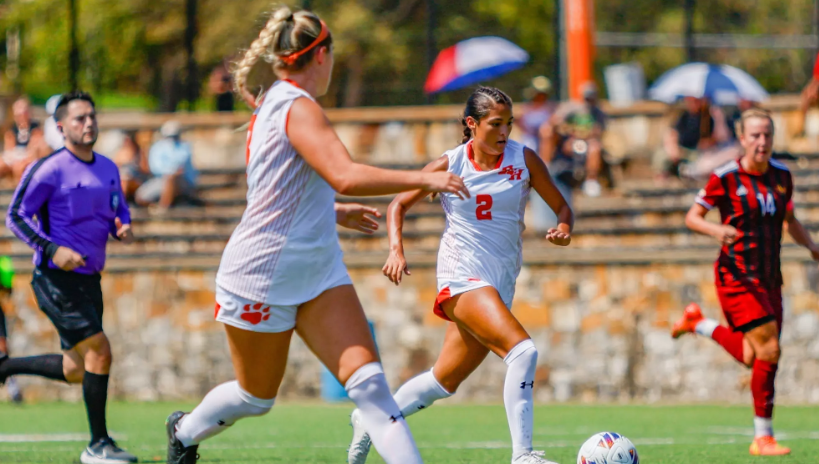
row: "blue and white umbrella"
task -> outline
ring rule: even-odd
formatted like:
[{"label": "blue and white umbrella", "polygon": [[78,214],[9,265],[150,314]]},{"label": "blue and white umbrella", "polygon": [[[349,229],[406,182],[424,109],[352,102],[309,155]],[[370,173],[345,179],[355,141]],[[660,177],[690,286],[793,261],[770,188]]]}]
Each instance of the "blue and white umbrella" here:
[{"label": "blue and white umbrella", "polygon": [[756,101],[763,101],[770,96],[765,90],[751,75],[737,68],[726,65],[716,65],[705,63],[689,63],[668,71],[661,76],[648,91],[650,99],[673,103],[682,97],[690,96],[700,98],[705,97],[717,105],[729,105],[736,104],[741,99]]}]

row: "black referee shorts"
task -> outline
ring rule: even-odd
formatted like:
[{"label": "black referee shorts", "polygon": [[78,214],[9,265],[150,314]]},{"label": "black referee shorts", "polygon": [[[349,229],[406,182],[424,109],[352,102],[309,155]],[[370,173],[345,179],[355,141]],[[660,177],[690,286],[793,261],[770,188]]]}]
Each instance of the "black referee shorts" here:
[{"label": "black referee shorts", "polygon": [[70,350],[80,342],[102,331],[103,300],[100,282],[101,278],[99,274],[89,275],[55,269],[36,268],[33,274],[32,285],[37,302],[40,308],[52,322],[59,334],[62,350]]}]

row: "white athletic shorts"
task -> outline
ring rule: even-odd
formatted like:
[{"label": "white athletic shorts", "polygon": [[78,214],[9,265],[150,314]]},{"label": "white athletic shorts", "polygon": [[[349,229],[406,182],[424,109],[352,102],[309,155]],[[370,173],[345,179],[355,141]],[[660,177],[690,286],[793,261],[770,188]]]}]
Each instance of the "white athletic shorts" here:
[{"label": "white athletic shorts", "polygon": [[[267,333],[280,333],[294,328],[296,324],[296,317],[299,306],[304,303],[289,305],[278,305],[253,301],[234,294],[217,285],[216,290],[216,297],[215,320],[247,331]],[[353,284],[346,269],[342,262],[327,280],[328,284],[316,294],[319,295],[329,289],[344,285]]]}]

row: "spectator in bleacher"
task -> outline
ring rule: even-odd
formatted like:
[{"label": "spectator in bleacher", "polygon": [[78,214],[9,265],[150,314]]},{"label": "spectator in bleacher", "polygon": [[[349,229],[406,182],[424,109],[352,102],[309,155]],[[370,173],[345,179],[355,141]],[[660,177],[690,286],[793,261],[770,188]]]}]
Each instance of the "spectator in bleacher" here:
[{"label": "spectator in bleacher", "polygon": [[598,179],[603,166],[603,154],[602,137],[606,129],[607,117],[599,106],[597,86],[591,81],[583,84],[581,90],[583,102],[568,102],[561,104],[550,120],[549,125],[542,130],[543,140],[542,157],[552,165],[553,173],[562,183],[571,188],[580,186],[587,196],[596,197],[602,194],[602,187]]},{"label": "spectator in bleacher", "polygon": [[714,164],[723,159],[727,162],[731,156],[739,155],[730,139],[730,132],[724,115],[718,107],[710,105],[706,98],[685,97],[683,110],[667,130],[663,142],[663,150],[656,153],[653,160],[654,169],[662,179],[674,176],[679,177],[695,178],[710,174],[710,170],[702,167]]},{"label": "spectator in bleacher", "polygon": [[532,79],[531,84],[524,92],[524,96],[529,102],[520,117],[515,120],[515,124],[522,130],[522,138],[521,142],[526,146],[539,154],[541,127],[545,125],[549,120],[554,111],[554,104],[549,101],[552,86],[550,80],[544,76],[538,76]]},{"label": "spectator in bleacher", "polygon": [[221,112],[230,112],[234,110],[234,97],[231,76],[227,68],[224,64],[220,64],[212,72],[209,79],[209,89],[214,94],[216,111]]},{"label": "spectator in bleacher", "polygon": [[730,136],[732,142],[738,143],[737,129],[738,129],[737,125],[741,120],[742,113],[750,109],[758,106],[757,102],[740,98],[736,106],[729,108],[729,111],[726,111],[726,121]]},{"label": "spectator in bleacher", "polygon": [[32,162],[47,155],[49,151],[43,137],[43,132],[39,122],[31,118],[29,100],[25,97],[21,97],[14,102],[12,107],[13,121],[10,129],[5,132],[2,158],[0,158],[0,177],[11,177],[17,183],[28,165]]},{"label": "spectator in bleacher", "polygon": [[[607,117],[599,107],[598,92],[594,82],[586,82],[581,88],[582,102],[571,101],[560,104],[547,122],[540,127],[539,136],[538,154],[547,163],[555,185],[571,207],[573,200],[573,189],[580,187],[587,196],[594,197],[602,195],[602,188],[598,179],[604,161],[603,157],[602,136],[606,128]],[[557,218],[552,210],[547,205],[539,203],[533,196],[531,206],[533,228],[539,232],[545,231],[557,225]]]},{"label": "spectator in bleacher", "polygon": [[44,138],[46,143],[52,152],[60,149],[65,146],[64,136],[57,124],[54,114],[62,96],[61,94],[57,94],[48,99],[45,105],[45,109],[48,116],[44,123]]},{"label": "spectator in bleacher", "polygon": [[161,211],[171,207],[178,198],[195,199],[195,187],[198,174],[192,163],[192,153],[190,144],[181,140],[181,127],[179,122],[171,120],[166,122],[160,129],[161,139],[152,146],[149,152],[148,161],[150,171],[153,177],[137,189],[135,196],[137,203],[144,206],[157,204]]},{"label": "spectator in bleacher", "polygon": [[805,136],[807,114],[811,107],[816,107],[819,102],[819,53],[815,59],[812,77],[803,89],[800,95],[799,118],[796,123],[796,132],[797,136]]},{"label": "spectator in bleacher", "polygon": [[151,171],[148,162],[148,157],[144,155],[144,151],[137,140],[137,131],[131,131],[124,134],[122,145],[115,155],[114,160],[119,168],[122,188],[126,201],[134,202],[137,190],[150,178]]},{"label": "spectator in bleacher", "polygon": [[[533,78],[531,84],[524,92],[525,97],[530,101],[523,113],[515,122],[522,132],[521,140],[523,144],[537,153],[545,160],[551,159],[543,155],[542,134],[555,110],[555,105],[549,101],[551,89],[551,82],[544,75]],[[533,228],[537,231],[544,233],[556,225],[556,216],[548,205],[534,190],[530,196],[530,208]],[[571,191],[560,188],[562,194],[569,201]],[[554,184],[559,185],[556,179]]]}]

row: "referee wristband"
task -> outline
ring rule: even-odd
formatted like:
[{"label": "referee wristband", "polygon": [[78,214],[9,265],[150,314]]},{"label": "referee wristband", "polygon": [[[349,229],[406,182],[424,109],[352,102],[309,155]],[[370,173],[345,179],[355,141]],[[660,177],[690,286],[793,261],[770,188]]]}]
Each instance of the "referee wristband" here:
[{"label": "referee wristband", "polygon": [[52,242],[48,242],[50,243],[45,247],[43,251],[44,255],[47,259],[51,260],[59,247],[58,245]]}]

